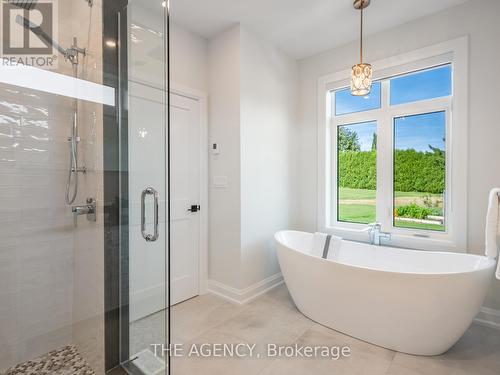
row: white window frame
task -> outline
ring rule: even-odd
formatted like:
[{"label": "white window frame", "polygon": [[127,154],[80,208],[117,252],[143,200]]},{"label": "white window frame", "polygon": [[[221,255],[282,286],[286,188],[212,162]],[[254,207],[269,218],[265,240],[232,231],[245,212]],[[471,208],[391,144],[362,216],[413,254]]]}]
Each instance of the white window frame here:
[{"label": "white window frame", "polygon": [[[383,230],[392,233],[392,239],[385,244],[399,247],[429,250],[467,252],[467,149],[468,117],[467,105],[468,65],[468,37],[463,37],[378,61],[373,62],[374,80],[382,80],[399,75],[451,63],[453,92],[452,96],[390,106],[383,109],[378,109],[332,117],[332,91],[348,87],[350,71],[348,70],[318,78],[318,173],[317,230],[338,235],[350,240],[367,241],[366,224],[349,223],[337,221],[337,169],[332,167],[337,164],[337,126],[342,125],[378,120],[383,116],[383,127],[379,121],[377,128],[377,221],[381,222]],[[446,110],[446,183],[445,210],[446,232],[394,227],[392,221],[393,199],[393,118],[427,113]],[[389,81],[382,82],[381,102],[389,104]]]}]

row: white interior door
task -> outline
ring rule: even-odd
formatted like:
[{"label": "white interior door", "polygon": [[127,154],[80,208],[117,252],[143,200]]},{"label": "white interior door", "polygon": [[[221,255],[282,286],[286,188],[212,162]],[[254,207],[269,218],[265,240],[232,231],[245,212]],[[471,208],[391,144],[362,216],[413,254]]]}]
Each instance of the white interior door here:
[{"label": "white interior door", "polygon": [[170,112],[170,134],[171,160],[170,169],[171,183],[171,222],[170,226],[171,246],[171,268],[171,304],[175,304],[198,295],[199,265],[199,250],[200,218],[198,205],[200,201],[200,158],[201,154],[200,133],[200,105],[199,101],[179,95],[172,94]]},{"label": "white interior door", "polygon": [[[158,169],[163,163],[158,161],[163,158],[161,146],[165,139],[163,125],[154,119],[161,116],[163,110],[162,91],[149,86],[131,82],[129,86],[129,104],[131,108],[129,122],[130,155],[129,159],[130,199],[130,320],[134,321],[165,309],[165,284],[164,280],[165,252],[165,234],[161,226],[159,241],[151,242],[145,241],[141,234],[141,192],[148,187],[154,187],[160,194],[160,203],[164,202],[166,194],[163,174]],[[171,304],[175,304],[198,295],[200,218],[198,213],[191,206],[197,207],[200,201],[200,125],[200,103],[196,100],[172,94],[170,111],[171,183],[171,224],[170,228],[171,244]],[[152,224],[151,197],[146,197],[146,230],[153,232]],[[160,204],[160,224],[165,223],[164,205]]]}]

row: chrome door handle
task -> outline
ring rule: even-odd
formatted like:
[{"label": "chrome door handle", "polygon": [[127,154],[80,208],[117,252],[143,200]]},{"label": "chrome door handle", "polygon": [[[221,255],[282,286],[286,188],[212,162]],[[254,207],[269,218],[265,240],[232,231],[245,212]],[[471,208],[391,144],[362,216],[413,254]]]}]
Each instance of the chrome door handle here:
[{"label": "chrome door handle", "polygon": [[[149,187],[142,191],[141,198],[141,232],[144,239],[148,242],[153,242],[157,240],[159,236],[158,226],[159,218],[158,202],[159,196],[158,192],[152,187]],[[146,233],[146,227],[145,229],[146,224],[145,213],[145,197],[148,195],[153,195],[154,199],[154,234]]]}]

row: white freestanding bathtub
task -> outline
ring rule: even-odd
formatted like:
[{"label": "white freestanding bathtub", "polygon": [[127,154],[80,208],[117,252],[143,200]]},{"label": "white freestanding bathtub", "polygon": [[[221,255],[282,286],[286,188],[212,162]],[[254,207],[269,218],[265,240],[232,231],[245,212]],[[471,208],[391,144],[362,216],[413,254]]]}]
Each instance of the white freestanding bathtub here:
[{"label": "white freestanding bathtub", "polygon": [[314,234],[294,231],[282,231],[275,234],[280,265],[285,282],[298,309],[309,318],[323,325],[368,342],[397,351],[418,355],[438,355],[444,353],[464,334],[482,305],[494,272],[495,260],[480,256],[465,254],[408,250],[364,244],[343,240],[337,260],[328,260],[309,255]]}]

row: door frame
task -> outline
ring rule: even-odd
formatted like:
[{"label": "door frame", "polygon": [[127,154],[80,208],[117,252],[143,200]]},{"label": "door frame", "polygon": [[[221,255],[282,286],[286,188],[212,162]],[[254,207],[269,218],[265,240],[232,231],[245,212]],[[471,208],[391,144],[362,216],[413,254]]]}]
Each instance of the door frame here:
[{"label": "door frame", "polygon": [[198,259],[198,294],[201,295],[207,294],[208,290],[208,215],[209,211],[208,200],[208,189],[209,185],[208,176],[208,155],[209,151],[208,136],[208,96],[205,92],[171,81],[170,84],[170,93],[188,98],[197,101],[200,107],[200,138],[199,140],[201,149],[200,156],[200,200],[199,204],[202,208],[199,212],[200,216],[199,240]]}]

